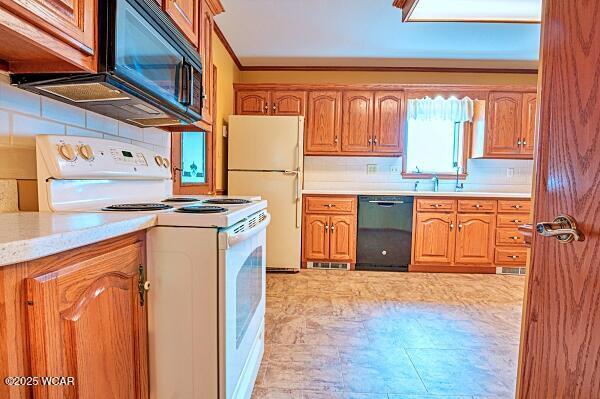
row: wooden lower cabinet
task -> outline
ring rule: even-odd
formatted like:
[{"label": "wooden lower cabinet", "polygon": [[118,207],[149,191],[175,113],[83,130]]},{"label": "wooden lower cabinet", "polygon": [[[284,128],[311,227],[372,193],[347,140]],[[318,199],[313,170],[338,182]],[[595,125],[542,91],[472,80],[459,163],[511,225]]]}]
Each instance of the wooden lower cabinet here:
[{"label": "wooden lower cabinet", "polygon": [[[525,267],[527,256],[522,235],[517,229],[519,225],[527,223],[529,219],[527,212],[530,208],[530,200],[462,199],[417,198],[415,202],[415,212],[413,228],[413,249],[411,270],[420,271],[430,271],[475,270],[493,272],[495,267],[505,265],[510,266]],[[522,213],[514,213],[517,209]],[[441,270],[444,266],[448,269]]]},{"label": "wooden lower cabinet", "polygon": [[493,265],[494,261],[494,245],[495,215],[487,214],[458,214],[457,227],[456,252],[454,260],[455,264],[464,264],[468,265],[473,264],[483,266]]},{"label": "wooden lower cabinet", "polygon": [[454,261],[455,241],[456,237],[454,232],[456,221],[456,215],[444,213],[417,213],[416,215],[414,239],[413,243],[414,263],[427,264],[435,264],[450,265]]},{"label": "wooden lower cabinet", "polygon": [[352,196],[308,196],[304,198],[303,239],[303,262],[326,262],[355,263],[356,255],[357,197]]},{"label": "wooden lower cabinet", "polygon": [[31,387],[32,393],[22,388],[0,385],[0,398],[25,398],[32,394],[36,398],[92,398],[145,399],[149,397],[148,370],[147,316],[144,299],[145,233],[137,233],[17,265],[0,268],[0,283],[3,289],[0,301],[8,305],[8,311],[0,314],[0,335],[12,342],[7,354],[8,362],[0,361],[0,375],[65,376],[75,377],[74,385],[55,386],[39,385]]}]

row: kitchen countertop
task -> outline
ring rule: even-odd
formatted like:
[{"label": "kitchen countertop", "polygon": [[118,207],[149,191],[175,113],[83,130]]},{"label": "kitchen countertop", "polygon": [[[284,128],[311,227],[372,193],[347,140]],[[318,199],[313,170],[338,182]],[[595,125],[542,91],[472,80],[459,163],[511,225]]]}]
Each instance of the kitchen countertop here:
[{"label": "kitchen countertop", "polygon": [[150,215],[128,214],[88,213],[15,212],[11,213],[0,213],[0,266],[23,262],[43,257],[137,231],[146,229],[156,224],[156,215]]},{"label": "kitchen countertop", "polygon": [[416,191],[372,190],[347,190],[325,189],[306,189],[301,192],[305,195],[359,195],[388,196],[443,197],[457,197],[480,198],[511,198],[528,199],[532,197],[530,193],[493,192],[475,191],[451,192],[443,191],[438,192],[428,191]]}]

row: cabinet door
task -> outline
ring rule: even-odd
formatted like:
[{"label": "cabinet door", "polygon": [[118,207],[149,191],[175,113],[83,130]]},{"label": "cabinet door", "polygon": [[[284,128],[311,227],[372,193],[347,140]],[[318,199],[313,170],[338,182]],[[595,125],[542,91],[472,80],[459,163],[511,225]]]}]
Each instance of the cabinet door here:
[{"label": "cabinet door", "polygon": [[216,82],[213,81],[213,45],[212,47],[214,17],[205,1],[201,1],[201,18],[200,43],[199,47],[203,66],[202,82],[203,88],[203,96],[202,119],[209,124],[212,123],[214,104],[213,105],[214,98],[213,94],[215,89]]},{"label": "cabinet door", "polygon": [[75,386],[50,387],[39,385],[33,388],[35,398],[95,398],[148,399],[147,330],[146,311],[138,290],[140,271],[144,256],[144,245],[138,241],[117,249],[99,247],[95,256],[83,258],[77,251],[43,260],[47,273],[25,280],[27,305],[27,329],[31,352],[31,373],[37,376],[76,376]]},{"label": "cabinet door", "polygon": [[172,18],[175,23],[195,47],[198,47],[199,41],[199,24],[200,0],[165,0],[164,3],[165,12]]},{"label": "cabinet door", "polygon": [[305,115],[306,92],[302,91],[275,91],[271,93],[271,103],[272,101],[271,111],[272,115],[281,116],[301,116]]},{"label": "cabinet door", "polygon": [[329,217],[326,215],[305,215],[304,238],[304,249],[305,259],[311,261],[327,260],[329,257]]},{"label": "cabinet door", "polygon": [[376,92],[374,103],[374,127],[373,131],[374,151],[380,153],[400,154],[402,151],[402,130],[404,92]]},{"label": "cabinet door", "polygon": [[342,117],[343,121],[342,136],[342,151],[347,152],[370,152],[373,148],[373,92],[361,91],[350,91],[343,94],[343,110]]},{"label": "cabinet door", "polygon": [[413,246],[414,250],[414,263],[437,265],[449,265],[454,261],[455,241],[455,228],[456,214],[432,213],[417,213],[414,240]]},{"label": "cabinet door", "polygon": [[494,92],[489,95],[487,127],[486,151],[488,156],[494,157],[510,157],[516,155],[520,155],[521,129],[522,119],[522,93],[500,92]]},{"label": "cabinet door", "polygon": [[355,216],[330,216],[330,260],[335,261],[340,261],[353,263],[355,261],[356,243]]},{"label": "cabinet door", "polygon": [[488,265],[493,263],[494,255],[494,244],[495,238],[494,234],[495,226],[495,215],[487,214],[459,214],[457,222],[458,231],[457,232],[455,263],[462,264]]},{"label": "cabinet door", "polygon": [[537,98],[536,93],[527,93],[523,95],[523,103],[522,144],[521,153],[526,155],[533,156],[534,150],[534,142],[536,125],[537,103]]},{"label": "cabinet door", "polygon": [[236,97],[236,115],[268,115],[269,113],[270,93],[267,91],[238,91]]},{"label": "cabinet door", "polygon": [[[96,23],[97,13],[95,0],[13,0],[9,1],[3,1],[2,8],[15,9],[18,14],[24,14],[27,19],[31,19],[35,25],[56,35],[62,40],[90,55],[94,54],[94,48],[96,37]],[[31,40],[35,41],[37,37],[32,37]],[[23,27],[15,27],[19,29]]]},{"label": "cabinet door", "polygon": [[305,153],[331,153],[340,151],[341,108],[341,103],[342,97],[341,92],[333,91],[320,91],[318,92],[310,92],[308,96],[308,109],[305,148]]}]

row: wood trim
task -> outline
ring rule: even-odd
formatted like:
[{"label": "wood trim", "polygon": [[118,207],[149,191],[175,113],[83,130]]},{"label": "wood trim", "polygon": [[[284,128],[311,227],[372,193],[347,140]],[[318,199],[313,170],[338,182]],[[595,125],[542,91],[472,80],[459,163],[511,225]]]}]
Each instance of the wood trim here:
[{"label": "wood trim", "polygon": [[274,91],[279,90],[322,91],[343,90],[399,91],[403,90],[409,93],[428,93],[435,92],[469,94],[496,91],[519,92],[523,93],[536,92],[536,85],[481,85],[471,84],[467,85],[447,84],[396,84],[392,83],[388,84],[383,83],[373,84],[321,84],[275,83],[266,83],[234,83],[233,86],[235,91],[246,90],[270,90]]},{"label": "wood trim", "polygon": [[[181,171],[177,169],[181,163],[181,136],[182,132],[171,132],[171,162],[173,174],[173,194],[179,195],[212,194],[214,190],[214,184],[215,182],[213,178],[214,172],[214,159],[215,157],[213,143],[215,138],[209,137],[215,134],[214,133],[205,131],[206,157],[206,183],[180,185]],[[200,130],[195,131],[200,132]]]},{"label": "wood trim", "polygon": [[418,5],[418,0],[394,0],[393,5],[398,8],[400,8],[402,12],[402,16],[401,18],[402,22],[409,22],[408,20],[410,16],[416,7],[417,3]]},{"label": "wood trim", "polygon": [[216,22],[214,24],[214,31],[217,36],[221,42],[239,70],[243,70],[244,68],[239,59],[235,53],[235,52],[229,43],[221,30]]},{"label": "wood trim", "polygon": [[214,17],[215,16],[218,15],[224,12],[225,12],[224,6],[222,4],[220,0],[205,0],[205,1]]},{"label": "wood trim", "polygon": [[296,66],[254,65],[252,66],[242,66],[241,71],[317,71],[321,72],[326,71],[340,72],[344,71],[359,72],[424,72],[447,73],[481,73],[520,74],[538,74],[538,68],[487,68],[465,67],[428,67],[408,66],[386,67],[364,66]]}]

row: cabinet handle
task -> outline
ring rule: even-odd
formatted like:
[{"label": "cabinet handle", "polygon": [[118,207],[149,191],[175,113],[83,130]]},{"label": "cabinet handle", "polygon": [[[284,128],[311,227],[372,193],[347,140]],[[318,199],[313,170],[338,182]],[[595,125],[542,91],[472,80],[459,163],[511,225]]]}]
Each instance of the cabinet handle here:
[{"label": "cabinet handle", "polygon": [[333,224],[331,227],[331,234],[334,234],[335,228],[335,227]]},{"label": "cabinet handle", "polygon": [[275,111],[276,111],[276,106],[274,103],[272,106],[272,110]]},{"label": "cabinet handle", "polygon": [[337,206],[334,204],[326,204],[324,205],[328,208],[333,208]]},{"label": "cabinet handle", "polygon": [[523,145],[522,144],[522,140],[520,139],[518,139],[517,144],[519,146]]},{"label": "cabinet handle", "polygon": [[526,140],[523,140],[522,143],[523,146],[526,146],[527,144]]},{"label": "cabinet handle", "polygon": [[372,140],[370,137],[368,140],[368,144],[371,145],[373,141]]},{"label": "cabinet handle", "polygon": [[482,206],[479,204],[474,205],[475,208],[480,209]]},{"label": "cabinet handle", "polygon": [[518,236],[513,236],[508,238],[511,238],[509,239],[515,240],[519,240],[520,237]]},{"label": "cabinet handle", "polygon": [[450,224],[450,230],[451,232],[454,228],[454,224],[452,221]]},{"label": "cabinet handle", "polygon": [[512,207],[516,209],[519,209],[523,206],[516,204],[518,205],[513,205]]},{"label": "cabinet handle", "polygon": [[329,226],[326,222],[325,229],[327,231],[329,231]]},{"label": "cabinet handle", "polygon": [[266,112],[267,110],[268,112],[269,108],[268,102],[266,102],[264,108]]},{"label": "cabinet handle", "polygon": [[461,231],[463,227],[463,225],[464,224],[460,223],[458,225],[458,230]]},{"label": "cabinet handle", "polygon": [[373,141],[376,146],[378,143],[378,139],[375,137]]},{"label": "cabinet handle", "polygon": [[339,140],[338,141],[338,136],[335,136],[334,139],[334,143],[337,144]]},{"label": "cabinet handle", "polygon": [[516,220],[512,220],[511,222],[516,223],[522,223],[522,221],[520,220],[514,219]]},{"label": "cabinet handle", "polygon": [[519,256],[515,255],[508,255],[510,256],[506,256],[509,258],[515,260],[519,258]]}]

